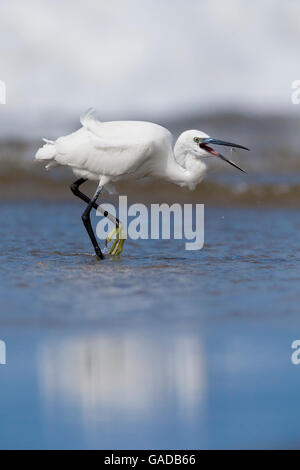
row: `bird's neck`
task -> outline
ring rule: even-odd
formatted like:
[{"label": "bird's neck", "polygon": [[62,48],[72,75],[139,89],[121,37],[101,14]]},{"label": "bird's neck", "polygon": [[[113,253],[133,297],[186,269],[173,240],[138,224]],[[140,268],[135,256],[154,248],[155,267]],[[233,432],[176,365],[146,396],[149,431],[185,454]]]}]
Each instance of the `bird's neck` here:
[{"label": "bird's neck", "polygon": [[200,159],[192,154],[187,153],[183,156],[181,155],[179,156],[175,154],[175,158],[170,159],[170,164],[168,170],[168,176],[169,180],[181,186],[187,186],[191,189],[194,189],[199,182],[204,178],[206,171],[206,166],[204,162]]}]

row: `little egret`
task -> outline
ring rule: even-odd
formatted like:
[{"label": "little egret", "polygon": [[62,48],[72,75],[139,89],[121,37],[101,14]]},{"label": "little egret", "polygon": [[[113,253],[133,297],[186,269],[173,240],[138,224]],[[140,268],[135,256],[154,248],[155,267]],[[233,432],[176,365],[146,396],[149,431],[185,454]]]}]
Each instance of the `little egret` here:
[{"label": "little egret", "polygon": [[[90,219],[91,208],[97,209],[117,226],[107,238],[106,245],[115,233],[115,240],[110,249],[110,254],[119,255],[123,249],[122,224],[114,217],[96,203],[103,186],[107,187],[119,180],[134,180],[149,176],[163,179],[193,189],[204,178],[206,171],[205,158],[210,157],[217,157],[244,172],[239,166],[213,149],[208,145],[220,145],[250,150],[240,145],[216,139],[199,130],[190,130],[182,132],[172,150],[172,135],[166,128],[150,122],[136,121],[122,121],[100,122],[95,119],[92,108],[79,119],[83,127],[73,133],[59,138],[55,141],[44,139],[45,145],[37,151],[35,158],[44,161],[47,168],[63,165],[70,166],[78,179],[70,186],[73,194],[88,203],[82,215],[82,220],[92,243],[96,254],[100,259],[104,258],[93,231]],[[98,182],[97,190],[91,199],[79,190],[79,186],[88,180],[94,180]]]}]

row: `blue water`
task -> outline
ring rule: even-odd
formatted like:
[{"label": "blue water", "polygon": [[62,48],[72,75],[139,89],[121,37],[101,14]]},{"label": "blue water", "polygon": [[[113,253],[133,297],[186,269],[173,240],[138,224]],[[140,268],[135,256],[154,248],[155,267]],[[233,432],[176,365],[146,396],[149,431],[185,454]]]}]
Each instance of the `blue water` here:
[{"label": "blue water", "polygon": [[0,206],[1,227],[0,280],[1,309],[0,318],[0,339],[6,342],[7,364],[0,367],[0,449],[89,448],[123,449],[128,448],[169,448],[178,449],[203,448],[300,448],[299,407],[300,366],[291,364],[291,341],[300,338],[299,302],[300,214],[295,210],[214,208],[205,206],[205,247],[199,251],[184,251],[184,241],[127,240],[121,259],[96,260],[80,219],[82,204],[44,203],[4,204]]}]

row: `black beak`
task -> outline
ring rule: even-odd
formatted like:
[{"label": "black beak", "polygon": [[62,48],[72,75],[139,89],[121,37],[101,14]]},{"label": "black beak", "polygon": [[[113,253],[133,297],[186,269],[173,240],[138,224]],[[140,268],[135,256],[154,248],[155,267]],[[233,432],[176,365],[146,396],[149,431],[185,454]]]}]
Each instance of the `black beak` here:
[{"label": "black beak", "polygon": [[217,155],[219,158],[233,166],[246,174],[247,174],[247,172],[233,162],[222,155],[223,154],[218,153],[218,155]]},{"label": "black beak", "polygon": [[245,173],[247,172],[241,168],[233,162],[218,152],[217,152],[210,148],[207,144],[220,145],[243,149],[248,151],[251,150],[247,148],[238,144],[228,142],[213,138],[209,137],[211,138],[203,139],[202,139],[200,144],[198,145],[203,148],[213,155],[214,155],[225,161],[236,168]]},{"label": "black beak", "polygon": [[239,148],[250,151],[248,150],[251,150],[247,148],[238,144],[233,143],[224,141],[209,137],[211,138],[203,139],[202,138],[201,144],[209,144],[218,145],[227,146],[235,148]]}]

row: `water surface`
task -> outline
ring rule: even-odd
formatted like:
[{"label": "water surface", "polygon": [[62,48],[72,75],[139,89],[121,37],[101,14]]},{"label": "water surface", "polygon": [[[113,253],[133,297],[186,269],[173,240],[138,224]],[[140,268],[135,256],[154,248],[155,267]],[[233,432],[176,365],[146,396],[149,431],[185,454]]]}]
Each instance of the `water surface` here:
[{"label": "water surface", "polygon": [[184,241],[127,241],[121,258],[99,262],[95,258],[80,219],[82,207],[80,203],[3,203],[0,208],[1,229],[0,293],[1,297],[0,338],[7,344],[7,365],[0,365],[0,448],[9,448],[251,448],[300,447],[299,406],[300,367],[291,363],[291,341],[300,338],[299,303],[300,214],[297,210],[215,208],[205,206],[205,247],[200,251],[184,251]]}]

